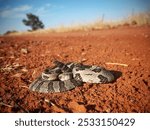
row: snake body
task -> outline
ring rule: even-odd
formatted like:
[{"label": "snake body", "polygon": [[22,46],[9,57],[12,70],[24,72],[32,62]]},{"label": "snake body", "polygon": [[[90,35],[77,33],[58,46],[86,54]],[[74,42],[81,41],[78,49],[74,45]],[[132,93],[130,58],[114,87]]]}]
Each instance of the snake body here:
[{"label": "snake body", "polygon": [[54,92],[64,92],[73,89],[78,86],[82,86],[84,82],[91,83],[109,83],[113,81],[114,81],[114,77],[112,73],[104,68],[103,67],[95,66],[84,65],[79,63],[72,63],[74,62],[68,63],[65,64],[65,63],[58,61],[56,61],[54,62],[55,66],[53,67],[46,68],[38,78],[30,84],[29,89],[33,91],[41,92],[45,93]]}]

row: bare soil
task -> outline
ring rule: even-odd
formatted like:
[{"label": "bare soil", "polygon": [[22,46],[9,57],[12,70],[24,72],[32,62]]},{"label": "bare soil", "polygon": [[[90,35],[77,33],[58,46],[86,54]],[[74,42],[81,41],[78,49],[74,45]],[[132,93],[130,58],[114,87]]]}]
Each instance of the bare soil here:
[{"label": "bare soil", "polygon": [[[150,26],[145,26],[143,27],[121,27],[112,29],[96,30],[85,32],[81,31],[77,32],[57,33],[42,33],[28,34],[16,36],[1,36],[0,39],[0,112],[89,112],[128,112],[126,113],[133,112],[150,112]],[[115,82],[107,84],[88,84],[86,83],[82,86],[77,87],[71,91],[60,93],[43,93],[33,92],[28,89],[29,84],[46,68],[53,65],[52,61],[56,59],[65,62],[82,62],[85,64],[102,66],[113,71],[116,78]],[[111,63],[120,63],[118,64],[109,64]]]}]

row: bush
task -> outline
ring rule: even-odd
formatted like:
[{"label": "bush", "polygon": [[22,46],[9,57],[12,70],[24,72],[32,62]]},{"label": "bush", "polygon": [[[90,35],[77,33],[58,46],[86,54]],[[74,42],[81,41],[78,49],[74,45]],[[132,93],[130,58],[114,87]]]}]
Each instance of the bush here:
[{"label": "bush", "polygon": [[19,32],[15,30],[13,30],[9,31],[11,30],[7,31],[3,34],[6,35],[13,34]]},{"label": "bush", "polygon": [[35,29],[36,30],[45,28],[44,27],[44,25],[40,19],[39,21],[39,17],[31,13],[27,14],[26,13],[27,18],[27,19],[28,20],[24,19],[22,21],[26,26],[30,26],[34,32]]}]

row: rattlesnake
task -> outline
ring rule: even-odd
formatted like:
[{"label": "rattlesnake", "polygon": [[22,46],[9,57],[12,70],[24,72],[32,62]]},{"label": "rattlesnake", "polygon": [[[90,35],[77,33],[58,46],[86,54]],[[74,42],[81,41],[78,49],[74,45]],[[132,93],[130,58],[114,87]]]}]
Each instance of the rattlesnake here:
[{"label": "rattlesnake", "polygon": [[29,89],[33,91],[41,92],[45,93],[54,92],[62,92],[67,91],[73,89],[78,86],[82,86],[84,82],[91,83],[109,83],[113,81],[114,81],[114,76],[110,71],[105,69],[105,68],[97,66],[94,66],[84,65],[80,63],[72,63],[74,62],[68,63],[65,64],[65,63],[58,61],[56,61],[54,62],[55,66],[53,67],[46,68],[38,78],[30,84]]}]

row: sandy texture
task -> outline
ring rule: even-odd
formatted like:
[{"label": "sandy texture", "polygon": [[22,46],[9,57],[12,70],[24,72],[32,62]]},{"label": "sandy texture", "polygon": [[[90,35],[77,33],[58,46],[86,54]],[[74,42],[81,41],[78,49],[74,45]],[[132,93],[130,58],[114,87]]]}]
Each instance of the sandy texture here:
[{"label": "sandy texture", "polygon": [[[0,39],[0,112],[150,112],[150,27],[122,27],[118,28],[105,30],[98,30],[86,32],[56,33],[34,34],[18,36],[1,36]],[[50,93],[46,94],[33,92],[28,89],[29,84],[47,67],[53,65],[52,61],[55,59],[65,62],[82,62],[85,64],[102,66],[113,71],[117,80],[113,83],[107,84],[88,84],[86,83],[82,86],[77,87],[70,91],[62,93]],[[111,64],[116,63],[118,64]]]}]

